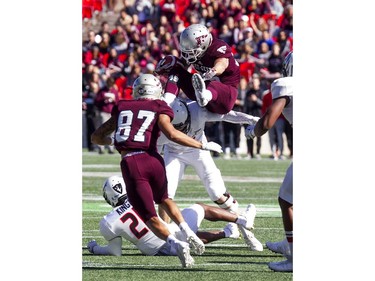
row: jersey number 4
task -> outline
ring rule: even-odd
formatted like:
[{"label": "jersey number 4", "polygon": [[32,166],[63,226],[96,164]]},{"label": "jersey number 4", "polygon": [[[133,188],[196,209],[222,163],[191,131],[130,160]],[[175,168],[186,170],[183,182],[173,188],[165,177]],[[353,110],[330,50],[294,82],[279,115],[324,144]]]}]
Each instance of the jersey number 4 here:
[{"label": "jersey number 4", "polygon": [[[118,129],[115,135],[117,142],[125,141],[129,138],[133,119],[134,113],[130,110],[124,110],[119,114],[118,123]],[[144,120],[141,126],[138,131],[134,136],[134,141],[140,142],[144,142],[145,138],[145,132],[155,117],[155,112],[143,110],[140,110],[137,116],[138,119]]]},{"label": "jersey number 4", "polygon": [[146,228],[145,227],[141,230],[140,231],[136,229],[139,223],[138,219],[134,214],[130,213],[127,213],[120,218],[120,219],[124,224],[127,220],[131,220],[129,227],[133,234],[139,239],[143,237],[149,230]]}]

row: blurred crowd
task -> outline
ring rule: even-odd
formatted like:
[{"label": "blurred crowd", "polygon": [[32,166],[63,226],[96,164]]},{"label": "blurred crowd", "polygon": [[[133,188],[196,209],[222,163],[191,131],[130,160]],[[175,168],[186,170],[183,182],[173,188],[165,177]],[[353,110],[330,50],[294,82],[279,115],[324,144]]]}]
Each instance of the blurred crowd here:
[{"label": "blurred crowd", "polygon": [[[91,144],[90,137],[93,130],[108,119],[113,105],[121,99],[132,99],[132,83],[142,73],[153,73],[157,62],[166,55],[179,56],[179,35],[189,24],[200,23],[208,27],[212,34],[230,45],[234,56],[240,64],[241,82],[238,91],[238,97],[234,110],[240,111],[256,116],[261,116],[272,101],[270,87],[271,82],[280,77],[283,59],[293,48],[293,0],[225,0],[221,1],[203,0],[82,0],[82,82],[83,146],[92,151],[114,153],[110,147],[98,147]],[[224,158],[239,157],[241,125],[219,122],[207,124],[206,133],[211,140],[221,143],[225,151]],[[277,160],[292,156],[292,130],[281,116],[275,126],[269,132],[269,139],[272,152],[271,158]],[[247,140],[247,159],[260,159],[261,139]],[[287,140],[289,155],[285,155],[284,149],[283,134]]]}]

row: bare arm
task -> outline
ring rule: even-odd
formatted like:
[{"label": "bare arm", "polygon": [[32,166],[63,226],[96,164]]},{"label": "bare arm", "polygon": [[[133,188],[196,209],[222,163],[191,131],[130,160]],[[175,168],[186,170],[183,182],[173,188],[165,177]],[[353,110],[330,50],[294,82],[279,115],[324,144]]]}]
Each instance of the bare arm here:
[{"label": "bare arm", "polygon": [[181,145],[182,145],[195,148],[202,149],[202,143],[194,139],[179,131],[174,128],[170,121],[170,117],[169,116],[165,114],[161,114],[159,117],[158,121],[158,125],[161,130],[168,139]]},{"label": "bare arm", "polygon": [[261,136],[265,134],[270,128],[272,128],[276,121],[278,119],[282,112],[286,104],[287,100],[286,98],[279,98],[275,100],[274,99],[272,105],[268,108],[266,112],[255,125],[254,132],[255,136]]},{"label": "bare arm", "polygon": [[229,65],[229,59],[227,58],[218,58],[217,60],[216,58],[213,68],[215,69],[216,73],[216,75],[221,75]]},{"label": "bare arm", "polygon": [[199,231],[196,233],[199,238],[206,244],[211,242],[216,241],[220,239],[226,238],[225,236],[225,232],[221,230],[216,230],[218,231]]},{"label": "bare arm", "polygon": [[109,135],[116,129],[116,121],[113,116],[111,118],[104,123],[92,133],[91,138],[92,143],[100,145],[109,145],[112,143],[112,139]]}]

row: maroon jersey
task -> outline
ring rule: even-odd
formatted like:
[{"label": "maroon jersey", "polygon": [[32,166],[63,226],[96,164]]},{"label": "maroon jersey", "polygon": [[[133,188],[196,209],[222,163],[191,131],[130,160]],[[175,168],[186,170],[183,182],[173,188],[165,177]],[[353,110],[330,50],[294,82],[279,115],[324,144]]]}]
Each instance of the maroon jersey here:
[{"label": "maroon jersey", "polygon": [[214,66],[214,63],[217,58],[229,58],[229,64],[226,70],[222,74],[218,76],[221,83],[231,86],[236,87],[238,86],[240,79],[240,74],[239,63],[235,59],[232,52],[231,48],[228,44],[221,40],[214,37],[210,46],[204,54],[203,57],[193,64],[194,68],[200,72],[204,73]]},{"label": "maroon jersey", "polygon": [[139,99],[137,100],[120,100],[117,106],[113,107],[112,114],[117,120],[117,124],[115,134],[115,147],[120,152],[124,150],[134,150],[157,151],[156,143],[160,134],[160,130],[157,124],[158,119],[160,114],[165,114],[169,116],[173,119],[173,110],[162,100]]}]

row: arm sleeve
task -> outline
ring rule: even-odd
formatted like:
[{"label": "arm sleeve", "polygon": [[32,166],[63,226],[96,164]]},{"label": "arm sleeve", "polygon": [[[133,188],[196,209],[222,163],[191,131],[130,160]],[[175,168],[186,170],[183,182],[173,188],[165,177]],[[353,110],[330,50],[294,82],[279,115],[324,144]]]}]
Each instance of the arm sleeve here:
[{"label": "arm sleeve", "polygon": [[219,114],[215,114],[210,112],[208,112],[207,119],[209,121],[224,121],[232,123],[241,124],[255,124],[259,118],[257,117],[240,112],[231,110],[229,113],[223,115]]}]

